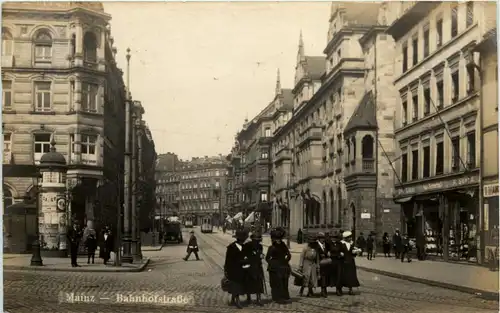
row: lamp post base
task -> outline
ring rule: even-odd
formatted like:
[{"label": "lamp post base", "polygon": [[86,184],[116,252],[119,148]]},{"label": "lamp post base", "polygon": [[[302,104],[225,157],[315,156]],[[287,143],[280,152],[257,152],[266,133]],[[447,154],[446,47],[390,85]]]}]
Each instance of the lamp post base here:
[{"label": "lamp post base", "polygon": [[133,263],[133,257],[131,253],[132,243],[130,239],[126,240],[126,239],[124,240],[123,255],[121,259],[121,263]]},{"label": "lamp post base", "polygon": [[40,244],[39,240],[35,240],[35,241],[32,246],[32,256],[30,264],[30,266],[43,266],[43,261],[41,255],[41,251]]}]

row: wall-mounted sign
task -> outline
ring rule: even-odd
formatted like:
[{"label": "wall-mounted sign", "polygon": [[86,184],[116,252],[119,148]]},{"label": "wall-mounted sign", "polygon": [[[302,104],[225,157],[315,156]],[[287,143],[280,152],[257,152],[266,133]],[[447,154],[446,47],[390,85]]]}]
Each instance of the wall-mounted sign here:
[{"label": "wall-mounted sign", "polygon": [[386,213],[390,213],[390,209],[384,209],[383,212]]},{"label": "wall-mounted sign", "polygon": [[459,187],[478,184],[479,180],[479,176],[475,174],[472,176],[462,177],[460,178],[446,179],[435,182],[418,184],[414,186],[401,188],[395,191],[395,197],[408,196],[423,193],[434,192],[438,192]]},{"label": "wall-mounted sign", "polygon": [[361,213],[361,219],[369,219],[371,218],[371,214],[369,213]]},{"label": "wall-mounted sign", "polygon": [[484,185],[483,189],[483,193],[484,197],[492,197],[499,196],[499,185],[497,184],[491,184],[489,185]]}]

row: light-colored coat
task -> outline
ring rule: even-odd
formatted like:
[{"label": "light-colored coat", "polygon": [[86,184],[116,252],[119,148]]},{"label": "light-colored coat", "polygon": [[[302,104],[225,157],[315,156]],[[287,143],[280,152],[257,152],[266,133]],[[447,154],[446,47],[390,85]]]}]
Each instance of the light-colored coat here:
[{"label": "light-colored coat", "polygon": [[319,275],[319,253],[313,248],[308,246],[303,249],[301,254],[300,261],[300,267],[301,271],[304,276],[304,280],[303,287],[317,287],[318,283]]}]

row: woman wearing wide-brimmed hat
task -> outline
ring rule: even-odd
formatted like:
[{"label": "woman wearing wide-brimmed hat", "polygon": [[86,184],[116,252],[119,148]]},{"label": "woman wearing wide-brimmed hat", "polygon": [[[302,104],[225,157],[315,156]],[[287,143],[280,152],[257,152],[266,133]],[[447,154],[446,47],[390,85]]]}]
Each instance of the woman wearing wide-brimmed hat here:
[{"label": "woman wearing wide-brimmed hat", "polygon": [[332,240],[330,244],[330,256],[332,260],[331,268],[330,273],[330,287],[336,287],[336,294],[341,297],[342,293],[342,273],[344,257],[344,252],[345,248],[341,241],[342,237],[340,233],[336,233],[331,236]]},{"label": "woman wearing wide-brimmed hat", "polygon": [[289,278],[291,273],[291,269],[289,263],[291,256],[289,249],[282,240],[286,234],[283,228],[277,228],[271,231],[271,236],[272,244],[268,249],[266,256],[266,262],[268,263],[268,267],[271,290],[272,300],[280,303],[284,303],[290,300],[290,297],[288,287]]},{"label": "woman wearing wide-brimmed hat", "polygon": [[320,267],[319,262],[319,255],[316,249],[316,236],[309,236],[307,246],[303,250],[300,257],[299,269],[303,276],[303,283],[300,289],[299,295],[302,296],[305,288],[308,288],[307,298],[314,295],[314,288],[316,288],[318,284]]},{"label": "woman wearing wide-brimmed hat", "polygon": [[228,286],[226,291],[231,294],[231,305],[234,305],[239,308],[243,308],[240,303],[239,296],[246,293],[245,286],[245,270],[250,267],[248,258],[243,250],[244,243],[248,238],[248,231],[242,229],[238,229],[235,234],[236,241],[230,244],[227,248],[224,270],[225,278],[229,281]]},{"label": "woman wearing wide-brimmed hat", "polygon": [[251,241],[244,244],[243,249],[248,259],[250,264],[250,268],[245,271],[245,287],[247,296],[247,300],[248,304],[251,304],[251,295],[254,294],[256,295],[256,305],[262,306],[261,298],[261,294],[263,294],[265,289],[264,286],[265,282],[262,262],[263,256],[262,236],[258,233],[253,232],[250,237]]},{"label": "woman wearing wide-brimmed hat", "polygon": [[357,276],[357,270],[355,262],[355,257],[361,250],[355,247],[352,238],[352,232],[348,231],[344,231],[342,235],[343,238],[342,243],[344,247],[344,260],[342,270],[342,286],[349,288],[349,294],[352,295],[354,294],[352,288],[360,286]]}]

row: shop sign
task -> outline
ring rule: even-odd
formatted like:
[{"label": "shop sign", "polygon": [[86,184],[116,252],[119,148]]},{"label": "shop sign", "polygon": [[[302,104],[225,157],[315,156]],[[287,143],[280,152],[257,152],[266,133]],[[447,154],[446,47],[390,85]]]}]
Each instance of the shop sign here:
[{"label": "shop sign", "polygon": [[471,176],[469,177],[465,177],[448,180],[436,182],[420,184],[412,187],[407,187],[400,190],[396,190],[395,195],[397,196],[417,194],[421,193],[430,192],[436,192],[459,187],[473,184],[477,184],[479,181],[477,176]]},{"label": "shop sign", "polygon": [[369,213],[361,213],[361,219],[369,219],[371,218],[371,214]]},{"label": "shop sign", "polygon": [[499,185],[497,184],[491,184],[489,185],[484,185],[483,189],[483,193],[484,197],[492,197],[499,196]]}]

